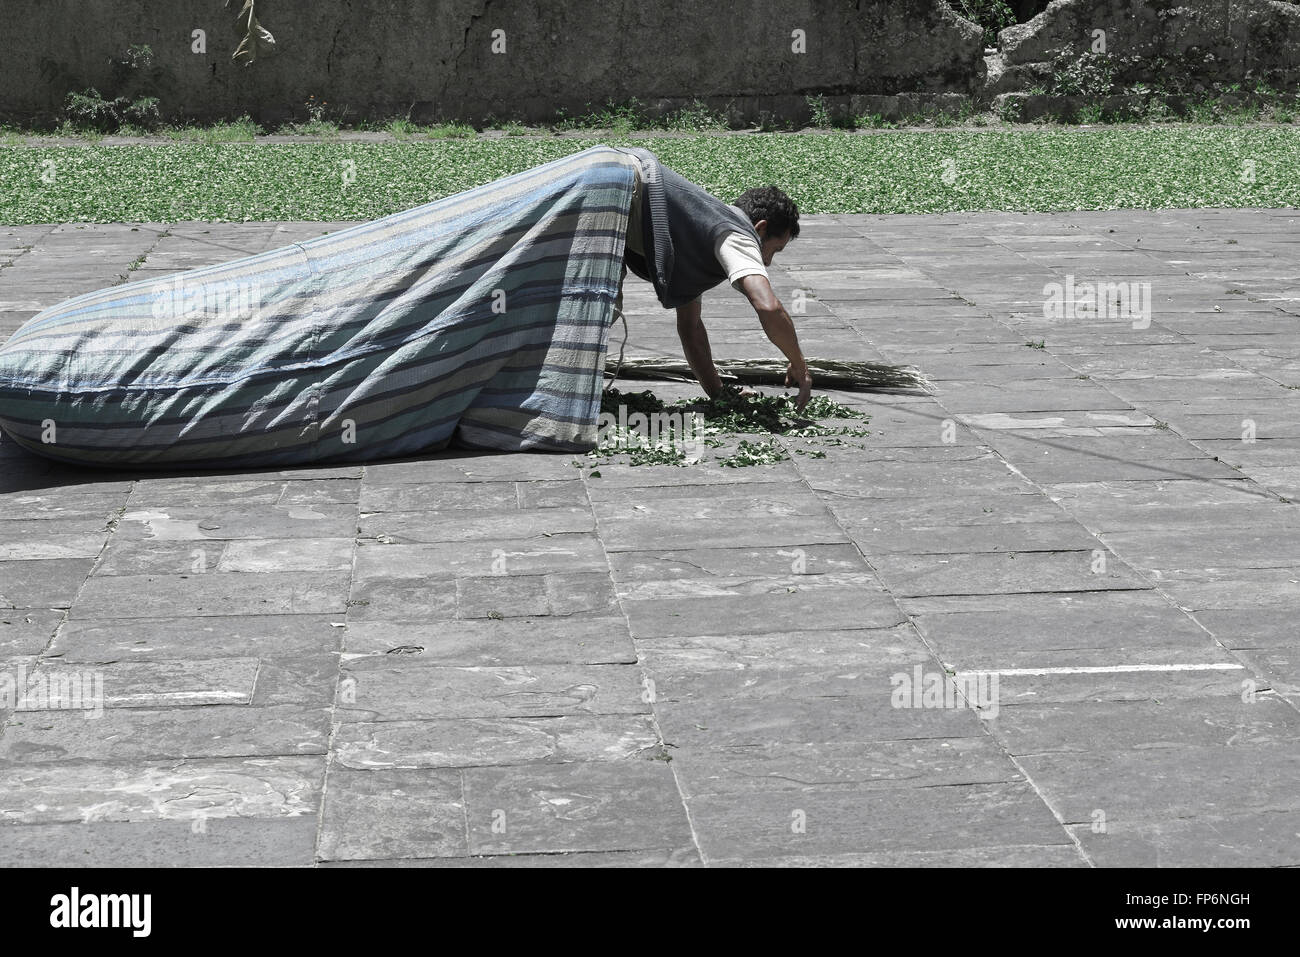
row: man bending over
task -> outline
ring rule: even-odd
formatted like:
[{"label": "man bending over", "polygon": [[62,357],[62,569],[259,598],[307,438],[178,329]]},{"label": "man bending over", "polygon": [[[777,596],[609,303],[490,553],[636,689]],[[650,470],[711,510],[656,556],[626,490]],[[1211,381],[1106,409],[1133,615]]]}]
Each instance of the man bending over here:
[{"label": "man bending over", "polygon": [[[812,380],[790,316],[772,289],[766,267],[799,234],[798,209],[792,200],[776,186],[749,189],[729,206],[658,162],[654,154],[642,149],[625,149],[640,165],[629,224],[624,267],[653,284],[662,306],[677,309],[677,328],[686,358],[706,394],[715,399],[726,391],[714,363],[701,312],[701,294],[727,280],[750,301],[767,336],[788,359],[786,384],[800,389],[796,405],[801,411],[810,399]],[[621,313],[622,291],[617,302]]]}]

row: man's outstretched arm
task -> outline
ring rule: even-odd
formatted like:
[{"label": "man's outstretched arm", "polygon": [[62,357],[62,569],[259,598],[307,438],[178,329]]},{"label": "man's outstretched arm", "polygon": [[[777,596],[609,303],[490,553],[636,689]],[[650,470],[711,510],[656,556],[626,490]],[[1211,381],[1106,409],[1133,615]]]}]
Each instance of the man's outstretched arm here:
[{"label": "man's outstretched arm", "polygon": [[707,395],[711,398],[716,398],[723,393],[723,384],[713,360],[708,336],[701,317],[701,302],[698,298],[687,304],[677,308],[677,329],[687,361]]},{"label": "man's outstretched arm", "polygon": [[801,411],[810,399],[812,383],[811,375],[800,347],[793,321],[775,294],[767,277],[759,274],[752,274],[739,279],[736,283],[757,313],[765,333],[772,342],[786,357],[789,363],[785,384],[799,387],[799,395],[795,405]]}]

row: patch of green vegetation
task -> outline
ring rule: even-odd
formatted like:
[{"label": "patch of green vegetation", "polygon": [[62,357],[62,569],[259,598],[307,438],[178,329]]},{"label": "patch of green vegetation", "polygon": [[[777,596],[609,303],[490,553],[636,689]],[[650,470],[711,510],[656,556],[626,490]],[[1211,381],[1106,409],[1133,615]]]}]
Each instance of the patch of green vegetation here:
[{"label": "patch of green vegetation", "polygon": [[322,138],[335,138],[339,136],[342,117],[338,117],[338,121],[325,118],[329,112],[328,102],[310,95],[304,105],[308,117],[307,121],[287,124],[277,132],[282,135],[292,135]]},{"label": "patch of green vegetation", "polygon": [[160,99],[152,93],[161,79],[161,69],[155,64],[153,50],[146,44],[132,44],[122,56],[109,58],[108,96],[93,87],[70,91],[65,95],[61,115],[63,125],[69,129],[133,135],[138,131],[147,132],[157,129],[162,123]]},{"label": "patch of green vegetation", "polygon": [[1075,119],[1077,123],[1084,125],[1088,125],[1100,123],[1103,117],[1103,110],[1100,103],[1086,103],[1078,108]]},{"label": "patch of green vegetation", "polygon": [[663,120],[663,127],[669,131],[701,133],[728,129],[728,124],[725,117],[710,110],[708,106],[698,99],[689,106],[681,108],[666,115]]},{"label": "patch of green vegetation", "polygon": [[91,144],[98,144],[106,135],[98,130],[83,127],[79,128],[65,120],[54,131],[55,137],[70,139],[79,139]]},{"label": "patch of green vegetation", "polygon": [[998,32],[1017,22],[1015,13],[1004,0],[956,0],[952,5],[960,15],[983,29],[982,43],[985,48],[998,46]]},{"label": "patch of green vegetation", "polygon": [[1151,97],[1146,104],[1144,118],[1147,122],[1159,123],[1173,121],[1176,117],[1162,97]]},{"label": "patch of green vegetation", "polygon": [[608,100],[603,107],[593,108],[588,105],[588,112],[580,115],[571,115],[564,109],[558,110],[556,121],[552,124],[554,129],[558,131],[591,130],[599,129],[612,131],[617,135],[625,136],[632,131],[643,128],[647,123],[643,106],[638,99],[633,98],[620,103]]},{"label": "patch of green vegetation", "polygon": [[856,123],[855,118],[846,111],[833,111],[827,103],[824,94],[805,96],[810,115],[810,122],[813,127],[820,129],[845,128],[852,129]]},{"label": "patch of green vegetation", "polygon": [[557,111],[555,120],[547,125],[555,132],[566,132],[594,130],[609,131],[616,136],[625,137],[637,131],[661,131],[695,133],[713,132],[727,129],[729,124],[725,116],[714,112],[702,100],[694,99],[691,104],[665,113],[654,115],[635,97],[621,102],[609,101],[602,107],[593,108],[589,103],[585,113],[571,114],[563,108]]},{"label": "patch of green vegetation", "polygon": [[80,92],[71,92],[66,95],[63,110],[66,123],[75,130],[93,130],[101,133],[118,132],[130,135],[129,130],[153,130],[161,124],[159,101],[156,97],[138,97],[133,99],[123,96],[106,99],[93,87]]},{"label": "patch of green vegetation", "polygon": [[[927,213],[988,210],[1049,211],[1138,208],[1283,207],[1300,206],[1300,178],[1274,173],[1291,168],[1300,143],[1296,127],[1239,128],[1178,126],[1145,127],[959,130],[922,133],[888,131],[865,136],[824,133],[643,138],[638,141],[678,172],[728,200],[757,183],[775,182],[791,194],[805,213]],[[450,195],[614,139],[560,138],[475,138],[462,137],[394,143],[318,142],[276,144],[161,142],[156,145],[35,145],[0,152],[0,222],[12,225],[61,222],[302,220],[333,221],[373,219]],[[936,173],[953,154],[962,156],[962,190],[949,189]],[[1241,156],[1256,160],[1256,183],[1241,182]],[[338,173],[351,162],[356,178],[343,190]],[[60,170],[53,183],[42,181],[48,159]]]},{"label": "patch of green vegetation", "polygon": [[320,119],[313,119],[300,123],[287,124],[276,131],[280,135],[287,135],[322,138],[327,139],[337,138],[340,134],[340,127],[332,121]]},{"label": "patch of green vegetation", "polygon": [[1010,123],[1016,123],[1020,121],[1023,110],[1023,105],[1020,99],[1012,97],[1007,97],[1000,102],[997,107],[996,112],[998,116],[1003,122]]},{"label": "patch of green vegetation", "polygon": [[384,129],[397,140],[403,141],[408,140],[419,132],[419,126],[407,117],[402,117],[391,120]]},{"label": "patch of green vegetation", "polygon": [[1220,122],[1223,117],[1223,109],[1217,97],[1193,102],[1188,104],[1188,119],[1194,123],[1210,125]]},{"label": "patch of green vegetation", "polygon": [[874,114],[865,114],[855,118],[854,123],[856,128],[865,129],[893,129],[897,128],[897,123],[893,121],[885,119],[879,112]]},{"label": "patch of green vegetation", "polygon": [[431,139],[469,139],[476,137],[476,131],[474,127],[466,124],[452,122],[433,125],[426,128],[424,133]]},{"label": "patch of green vegetation", "polygon": [[844,125],[838,121],[826,101],[825,96],[820,94],[816,96],[809,96],[805,97],[810,113],[811,124],[817,128],[826,129],[835,128]]},{"label": "patch of green vegetation", "polygon": [[1063,51],[1054,58],[1048,88],[1048,93],[1097,97],[1105,96],[1115,91],[1117,75],[1124,65],[1120,59],[1109,53],[1085,52],[1076,57],[1071,52]]},{"label": "patch of green vegetation", "polygon": [[166,128],[162,133],[175,142],[193,142],[211,145],[226,143],[251,143],[264,132],[260,126],[246,115],[234,121],[220,121],[206,127],[184,126]]}]

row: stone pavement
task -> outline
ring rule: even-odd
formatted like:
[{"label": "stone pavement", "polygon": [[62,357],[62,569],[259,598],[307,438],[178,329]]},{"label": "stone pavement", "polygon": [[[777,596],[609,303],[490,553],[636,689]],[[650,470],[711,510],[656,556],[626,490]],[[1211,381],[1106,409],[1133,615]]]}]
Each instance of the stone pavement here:
[{"label": "stone pavement", "polygon": [[[74,471],[0,444],[0,676],[92,689],[101,714],[0,703],[0,864],[537,864],[1300,865],[1300,512],[1300,291],[1297,214],[1282,210],[1073,213],[1069,215],[812,216],[773,274],[783,301],[808,296],[799,324],[807,354],[915,364],[934,380],[933,395],[836,395],[870,412],[868,447],[748,469],[601,466],[598,479],[563,455],[448,455],[372,465],[234,474],[115,474]],[[225,260],[321,233],[328,224],[181,224],[0,228],[0,333],[73,293]],[[725,357],[774,356],[743,299],[725,289],[705,302],[715,353]],[[672,321],[642,284],[628,290],[632,354],[680,354]],[[1088,311],[1083,283],[1125,283],[1127,310]],[[1063,287],[1059,311],[1044,315],[1053,282]],[[655,386],[667,398],[694,389]]]}]

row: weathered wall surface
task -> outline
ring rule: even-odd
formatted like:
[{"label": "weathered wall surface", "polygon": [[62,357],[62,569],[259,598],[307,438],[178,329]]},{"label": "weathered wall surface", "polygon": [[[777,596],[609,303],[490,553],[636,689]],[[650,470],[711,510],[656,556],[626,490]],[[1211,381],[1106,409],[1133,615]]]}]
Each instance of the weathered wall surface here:
[{"label": "weathered wall surface", "polygon": [[1024,89],[1050,75],[1052,61],[1058,53],[1084,54],[1096,51],[1097,31],[1104,31],[1104,52],[1115,59],[1119,82],[1140,82],[1186,90],[1198,85],[1263,82],[1276,88],[1294,87],[1300,78],[1300,6],[1269,0],[1056,0],[1029,22],[1007,28],[999,34],[999,54],[989,65],[992,92]]},{"label": "weathered wall surface", "polygon": [[[69,90],[93,86],[112,96],[112,61],[133,44],[149,44],[157,62],[151,83],[166,116],[205,119],[247,113],[266,123],[302,116],[309,95],[328,102],[332,118],[345,106],[352,118],[412,114],[414,119],[552,118],[558,107],[573,111],[635,97],[652,107],[702,99],[716,107],[731,101],[745,114],[802,104],[805,94],[893,94],[903,92],[978,92],[985,77],[979,30],[939,0],[741,0],[705,4],[692,0],[365,0],[257,0],[256,14],[277,40],[275,49],[246,68],[229,59],[238,41],[235,19],[241,0],[228,9],[216,0],[5,0],[4,50],[0,62],[0,113],[22,116],[53,115]],[[206,52],[193,52],[195,30],[206,31]],[[799,53],[795,30],[803,31],[804,51]]]}]

